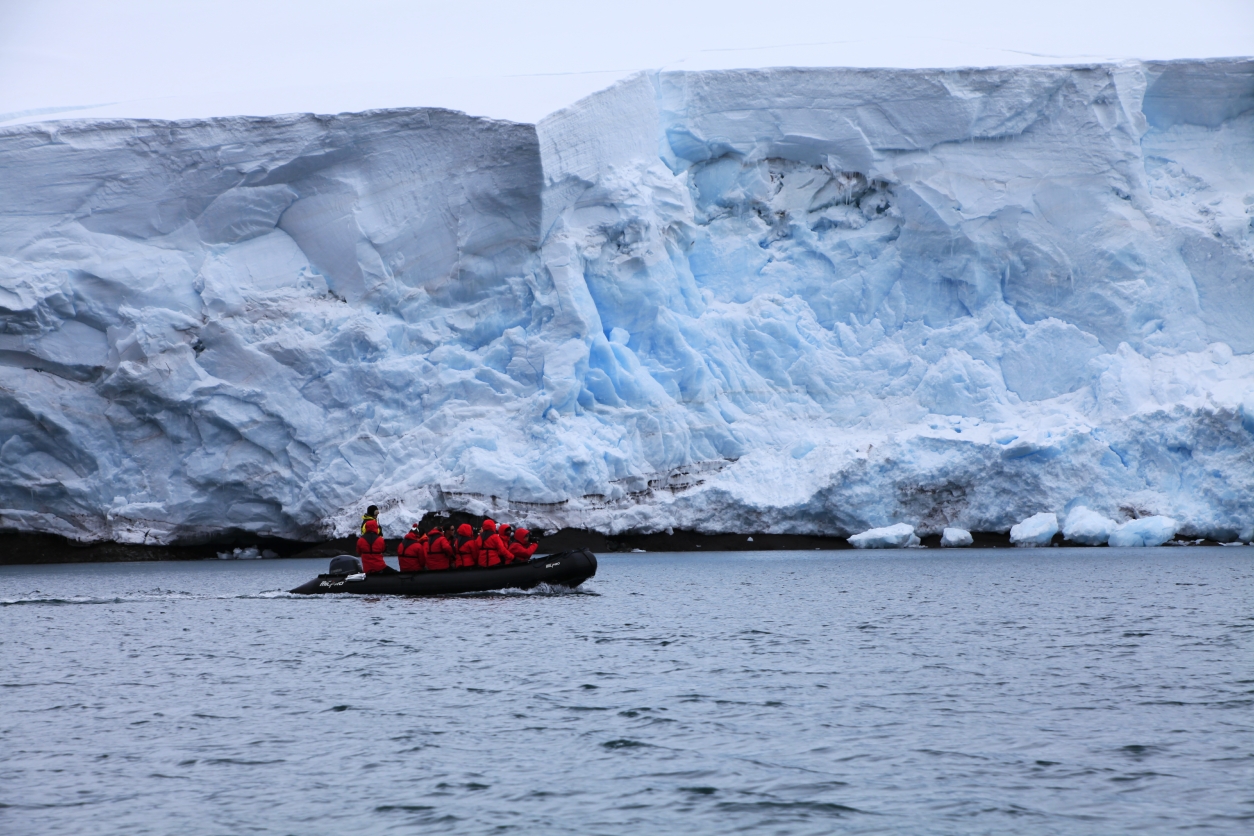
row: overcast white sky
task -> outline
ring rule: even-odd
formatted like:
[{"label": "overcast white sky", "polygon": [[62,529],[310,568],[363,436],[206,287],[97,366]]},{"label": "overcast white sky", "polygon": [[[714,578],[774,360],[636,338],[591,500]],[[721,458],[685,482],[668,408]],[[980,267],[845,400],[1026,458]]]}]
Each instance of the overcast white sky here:
[{"label": "overcast white sky", "polygon": [[0,0],[0,124],[84,116],[184,117],[305,111],[332,112],[403,106],[443,106],[494,117],[531,122],[636,70],[790,66],[868,66],[927,67],[1254,55],[1254,0],[826,0],[721,0],[624,0],[608,4],[587,0],[409,0]]}]

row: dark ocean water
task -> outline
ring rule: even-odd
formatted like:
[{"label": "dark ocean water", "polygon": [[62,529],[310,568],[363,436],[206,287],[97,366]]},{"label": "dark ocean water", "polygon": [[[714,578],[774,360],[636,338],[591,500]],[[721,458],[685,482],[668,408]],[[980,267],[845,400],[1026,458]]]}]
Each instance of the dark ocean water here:
[{"label": "dark ocean water", "polygon": [[7,834],[348,834],[411,833],[675,834],[982,833],[1028,834],[1254,832],[1254,548],[1161,548],[1146,550],[1093,549],[608,555],[583,593],[513,593],[439,599],[294,598],[281,593],[322,569],[322,560],[0,567],[0,832]]}]

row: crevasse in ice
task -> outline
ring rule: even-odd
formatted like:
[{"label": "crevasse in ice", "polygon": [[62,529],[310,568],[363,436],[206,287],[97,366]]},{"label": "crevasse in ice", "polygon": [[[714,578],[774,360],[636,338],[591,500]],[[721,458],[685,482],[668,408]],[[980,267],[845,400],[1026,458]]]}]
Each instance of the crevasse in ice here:
[{"label": "crevasse in ice", "polygon": [[50,123],[0,131],[0,526],[91,539],[166,542],[241,532],[300,538],[349,533],[368,501],[402,521],[427,509],[462,508],[549,527],[849,534],[905,521],[923,535],[950,527],[998,532],[1042,510],[1063,518],[1080,505],[1116,522],[1162,514],[1190,536],[1254,537],[1254,63],[1241,60],[947,71],[797,70],[642,74],[528,126],[432,109],[330,116]]}]

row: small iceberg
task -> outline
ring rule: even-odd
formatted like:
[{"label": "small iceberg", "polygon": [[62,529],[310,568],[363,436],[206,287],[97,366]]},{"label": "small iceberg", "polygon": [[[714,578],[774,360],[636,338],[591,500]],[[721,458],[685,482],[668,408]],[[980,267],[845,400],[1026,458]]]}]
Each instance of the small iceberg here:
[{"label": "small iceberg", "polygon": [[1065,539],[1072,542],[1093,546],[1106,544],[1111,534],[1117,526],[1116,522],[1084,506],[1076,506],[1067,516],[1062,530]]},{"label": "small iceberg", "polygon": [[1117,526],[1109,536],[1108,544],[1113,547],[1137,547],[1160,546],[1173,538],[1179,526],[1175,519],[1164,516],[1151,516],[1130,521]]},{"label": "small iceberg", "polygon": [[278,557],[277,553],[269,549],[261,550],[255,547],[237,548],[232,551],[216,553],[219,560],[227,560],[273,559]]},{"label": "small iceberg", "polygon": [[964,529],[946,527],[943,531],[940,545],[945,548],[965,547],[973,545],[973,537],[970,532]]},{"label": "small iceberg", "polygon": [[1058,524],[1056,514],[1049,512],[1042,512],[1034,515],[1013,526],[1010,531],[1010,539],[1013,544],[1020,547],[1032,547],[1049,545],[1054,535],[1058,533]]},{"label": "small iceberg", "polygon": [[856,548],[905,548],[920,545],[920,539],[915,535],[913,526],[903,523],[881,528],[874,528],[852,536],[848,538],[848,542]]}]

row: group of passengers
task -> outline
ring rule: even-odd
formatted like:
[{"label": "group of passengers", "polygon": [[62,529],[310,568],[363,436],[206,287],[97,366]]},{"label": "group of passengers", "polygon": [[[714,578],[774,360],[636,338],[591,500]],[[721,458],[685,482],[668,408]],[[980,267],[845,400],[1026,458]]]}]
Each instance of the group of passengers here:
[{"label": "group of passengers", "polygon": [[[421,532],[419,523],[414,523],[397,548],[400,572],[436,571],[458,568],[487,568],[529,561],[539,545],[526,528],[515,529],[506,523],[499,526],[491,519],[485,519],[477,535],[471,524],[437,526],[425,533]],[[378,523],[378,508],[372,505],[363,516],[357,550],[365,574],[389,574],[398,572],[384,561],[386,545]]]}]

